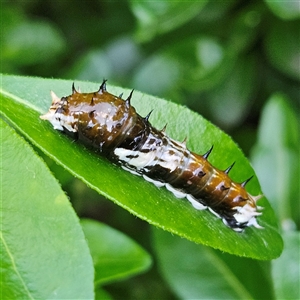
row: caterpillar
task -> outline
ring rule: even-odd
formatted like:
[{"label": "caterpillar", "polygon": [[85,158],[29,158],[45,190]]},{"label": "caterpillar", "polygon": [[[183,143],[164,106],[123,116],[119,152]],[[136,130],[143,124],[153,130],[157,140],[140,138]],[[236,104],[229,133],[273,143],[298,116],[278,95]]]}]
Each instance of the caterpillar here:
[{"label": "caterpillar", "polygon": [[164,186],[178,198],[186,198],[197,211],[207,209],[222,220],[225,225],[238,232],[242,232],[246,227],[253,226],[257,228],[263,228],[258,223],[256,217],[262,214],[261,208],[255,204],[262,196],[253,196],[246,191],[245,186],[251,177],[242,183],[238,183],[231,180],[228,174],[233,165],[222,171],[212,166],[208,161],[212,148],[202,156],[187,149],[186,142],[179,142],[167,136],[165,132],[165,127],[161,130],[154,128],[149,121],[150,113],[145,117],[141,117],[131,104],[133,89],[126,100],[122,99],[122,95],[116,96],[107,92],[105,79],[98,90],[91,93],[82,93],[76,90],[73,82],[71,95],[60,98],[51,91],[52,103],[48,112],[39,118],[50,121],[55,129],[63,131],[86,145],[96,149],[110,161],[119,165],[124,169],[136,175],[142,176],[146,180],[158,187]]}]

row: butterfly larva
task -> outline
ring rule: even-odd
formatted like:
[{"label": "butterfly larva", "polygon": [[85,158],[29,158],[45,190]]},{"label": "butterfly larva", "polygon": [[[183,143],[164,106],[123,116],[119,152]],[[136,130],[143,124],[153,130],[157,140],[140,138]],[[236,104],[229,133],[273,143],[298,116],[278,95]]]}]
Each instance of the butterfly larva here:
[{"label": "butterfly larva", "polygon": [[140,175],[146,180],[160,187],[164,186],[178,198],[187,198],[197,210],[209,209],[213,214],[222,219],[224,224],[236,231],[242,231],[246,227],[251,226],[262,228],[257,222],[256,217],[262,215],[256,203],[261,196],[252,196],[244,188],[249,179],[240,184],[233,181],[229,178],[228,174],[233,165],[224,171],[214,168],[207,160],[212,148],[205,155],[199,155],[188,150],[185,143],[178,142],[167,136],[163,130],[157,130],[150,124],[149,119],[150,114],[144,118],[139,115],[130,103],[132,91],[127,99],[123,100],[121,95],[115,96],[107,92],[105,79],[97,92],[91,93],[81,93],[76,90],[73,83],[71,95],[60,99],[52,91],[52,104],[48,112],[40,118],[50,121],[55,129],[61,130],[76,137],[81,142],[96,149],[111,161],[119,164],[126,170],[136,175]]}]

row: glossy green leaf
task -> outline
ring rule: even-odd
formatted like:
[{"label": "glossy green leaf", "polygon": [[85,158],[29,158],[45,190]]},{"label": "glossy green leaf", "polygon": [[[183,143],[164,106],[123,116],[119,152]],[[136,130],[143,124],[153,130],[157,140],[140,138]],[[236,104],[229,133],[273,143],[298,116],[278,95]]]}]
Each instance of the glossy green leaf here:
[{"label": "glossy green leaf", "polygon": [[0,283],[1,299],[92,299],[94,294],[93,289],[93,280],[94,272],[91,257],[82,231],[77,218],[66,196],[43,162],[33,151],[25,140],[17,135],[15,131],[0,118],[1,130],[1,229],[0,235],[1,253],[1,278]]},{"label": "glossy green leaf", "polygon": [[179,297],[179,299],[274,299],[274,296],[269,262],[264,262],[233,256],[205,246],[200,246],[157,229],[153,229],[153,236],[154,246],[158,260],[158,265],[161,272],[171,288]]},{"label": "glossy green leaf", "polygon": [[252,152],[252,161],[261,183],[265,194],[272,203],[283,227],[295,227],[295,223],[299,223],[299,215],[300,211],[299,204],[300,195],[299,178],[300,170],[299,159],[300,148],[299,141],[299,124],[294,110],[289,103],[289,99],[285,96],[281,94],[274,94],[268,101],[263,110],[259,130],[259,137],[258,142]]},{"label": "glossy green leaf", "polygon": [[146,270],[151,266],[151,258],[148,253],[132,240],[128,237],[114,229],[104,224],[91,220],[85,219],[81,221],[82,227],[90,249],[94,264],[95,272],[95,284],[102,284],[130,277]]},{"label": "glossy green leaf", "polygon": [[[54,90],[59,96],[70,95],[72,82],[65,80],[46,79],[9,76],[2,76],[2,113],[31,141],[37,145],[40,149],[94,189],[132,213],[154,225],[186,238],[197,243],[201,243],[237,255],[261,259],[269,259],[279,256],[282,250],[282,239],[278,233],[273,211],[265,198],[261,199],[259,204],[265,208],[263,214],[258,221],[265,229],[247,228],[244,233],[239,234],[228,228],[209,211],[196,211],[187,201],[178,199],[165,189],[160,189],[138,177],[133,175],[110,163],[95,153],[74,142],[59,132],[55,131],[50,123],[40,120],[39,115],[47,111],[50,103],[49,90]],[[155,108],[150,120],[157,128],[161,128],[168,122],[167,133],[174,138],[181,140],[188,136],[188,147],[198,153],[205,153],[213,143],[215,151],[210,155],[210,162],[221,169],[225,169],[236,160],[236,167],[232,170],[231,177],[235,180],[240,182],[246,179],[254,173],[249,163],[240,150],[229,137],[200,116],[186,108],[135,91],[132,103],[141,115],[146,115],[151,109]],[[261,193],[258,182],[255,177],[246,188],[250,193],[256,195]],[[98,84],[84,82],[80,83],[76,82],[76,86],[80,85],[81,91],[94,91],[98,89]],[[108,90],[117,95],[124,91],[120,88],[108,86]],[[125,94],[129,94],[129,90],[125,90]]]}]

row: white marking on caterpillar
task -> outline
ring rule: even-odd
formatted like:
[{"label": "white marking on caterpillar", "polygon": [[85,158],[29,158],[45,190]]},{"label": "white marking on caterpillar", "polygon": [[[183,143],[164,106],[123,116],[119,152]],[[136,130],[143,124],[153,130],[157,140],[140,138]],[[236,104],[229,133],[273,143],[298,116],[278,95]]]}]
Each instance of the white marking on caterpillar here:
[{"label": "white marking on caterpillar", "polygon": [[192,195],[188,194],[187,193],[187,197],[186,195],[188,201],[190,202],[195,209],[199,210],[203,210],[207,209],[207,206],[206,206],[202,204],[193,197]]},{"label": "white marking on caterpillar", "polygon": [[143,178],[147,181],[154,184],[155,186],[159,188],[160,187],[166,186],[165,185],[165,183],[158,181],[152,179],[145,175],[143,175]]}]

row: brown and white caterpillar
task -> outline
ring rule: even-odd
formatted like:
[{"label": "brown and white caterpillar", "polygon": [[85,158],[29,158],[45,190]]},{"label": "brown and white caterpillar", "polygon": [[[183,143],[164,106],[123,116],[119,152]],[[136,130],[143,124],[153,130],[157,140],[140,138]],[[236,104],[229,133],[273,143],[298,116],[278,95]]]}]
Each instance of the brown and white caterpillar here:
[{"label": "brown and white caterpillar", "polygon": [[228,174],[233,165],[223,171],[212,166],[207,159],[213,148],[203,155],[199,155],[187,149],[185,142],[178,142],[167,136],[164,129],[158,130],[151,125],[149,121],[150,114],[143,118],[136,111],[130,102],[132,95],[132,91],[126,100],[122,100],[122,95],[116,96],[106,91],[106,80],[104,80],[98,91],[91,93],[81,93],[76,90],[73,83],[71,96],[59,98],[51,91],[52,103],[49,110],[41,119],[50,121],[54,128],[63,131],[89,146],[97,149],[100,153],[111,161],[120,165],[126,170],[136,175],[142,176],[146,180],[160,187],[164,186],[178,198],[187,198],[196,210],[208,209],[229,227],[236,231],[241,232],[246,227],[251,226],[262,228],[257,222],[256,217],[261,215],[260,207],[256,205],[257,200],[261,198],[261,195],[253,196],[246,191],[245,186],[249,179],[240,184],[231,180]]}]

